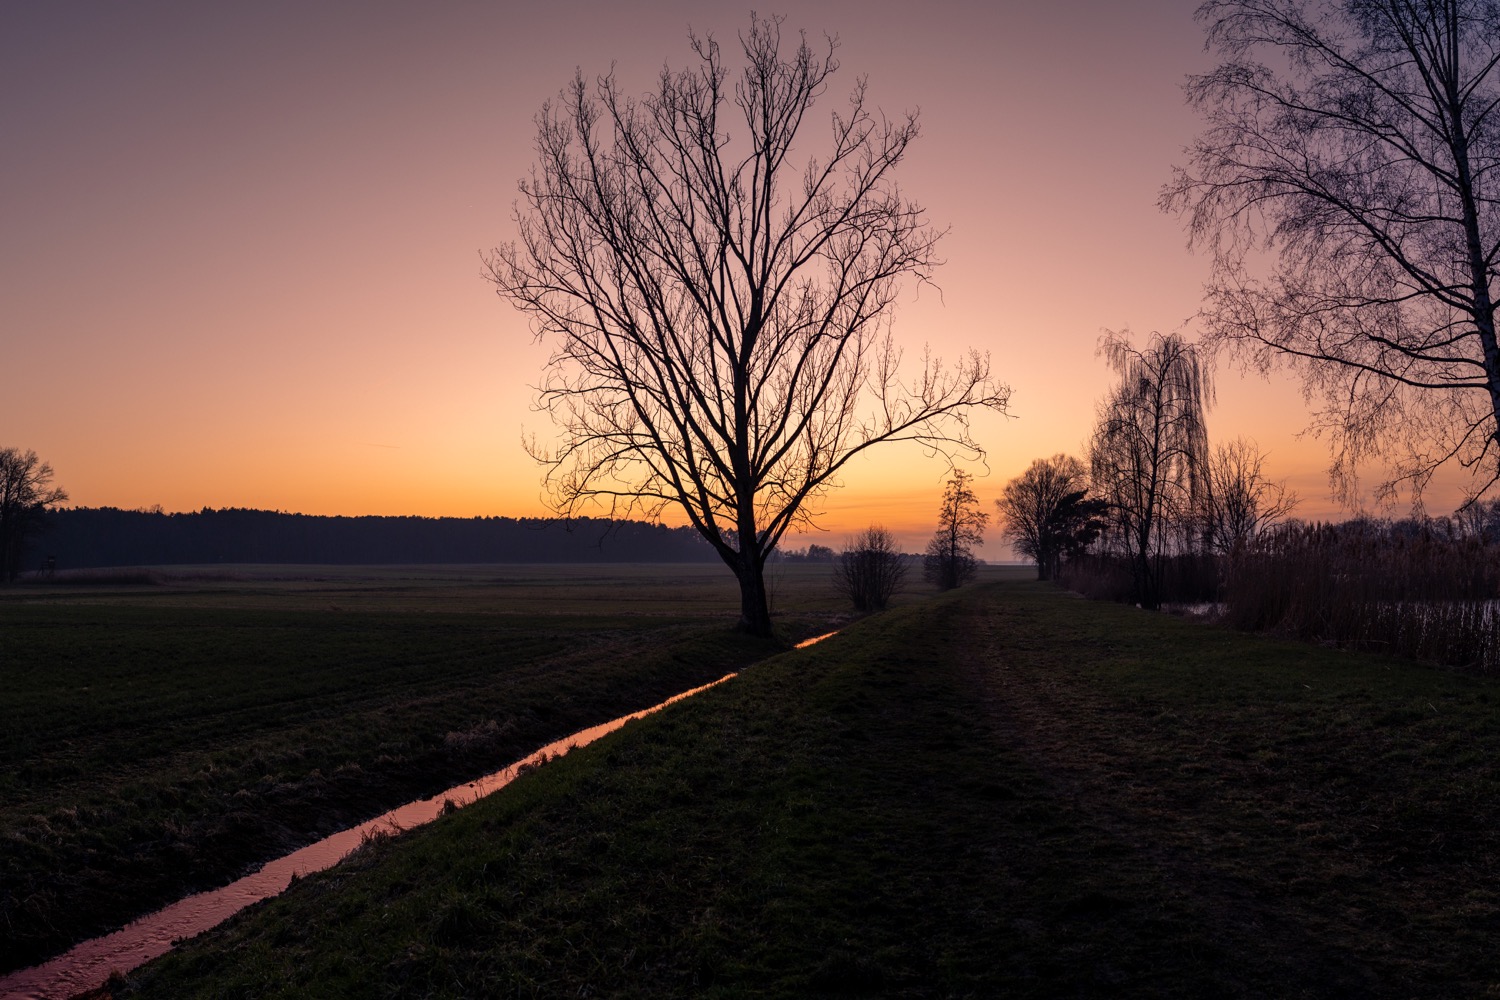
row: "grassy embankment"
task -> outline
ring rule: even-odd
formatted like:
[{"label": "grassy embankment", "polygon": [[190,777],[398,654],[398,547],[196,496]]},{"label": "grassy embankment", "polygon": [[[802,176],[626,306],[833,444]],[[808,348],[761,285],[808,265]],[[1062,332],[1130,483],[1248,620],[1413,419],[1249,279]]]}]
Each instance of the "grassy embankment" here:
[{"label": "grassy embankment", "polygon": [[[364,568],[254,568],[133,574],[157,584],[29,587],[0,590],[0,971],[20,967],[193,891],[219,885],[261,862],[407,801],[496,769],[555,738],[643,707],[777,651],[774,643],[748,643],[731,631],[738,604],[732,578],[720,567],[591,567]],[[823,567],[776,577],[786,639],[824,632],[842,616]]]},{"label": "grassy embankment", "polygon": [[121,994],[130,997],[793,996],[859,992],[894,996],[1165,997],[1455,997],[1500,993],[1500,883],[1500,690],[1496,683],[1385,659],[1232,633],[1123,607],[1085,602],[1041,585],[1012,583],[973,588],[857,623],[829,642],[759,664],[733,681],[527,775],[503,792],[402,837],[378,842],[130,977]]}]

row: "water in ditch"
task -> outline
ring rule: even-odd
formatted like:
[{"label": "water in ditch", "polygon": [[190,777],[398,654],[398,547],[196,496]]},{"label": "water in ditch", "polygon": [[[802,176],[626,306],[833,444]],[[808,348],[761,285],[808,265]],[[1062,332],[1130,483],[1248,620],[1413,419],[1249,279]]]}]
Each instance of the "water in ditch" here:
[{"label": "water in ditch", "polygon": [[[112,973],[129,971],[169,951],[175,942],[209,930],[250,904],[282,893],[294,878],[329,868],[357,848],[366,838],[420,826],[455,808],[461,808],[509,784],[520,772],[590,743],[630,722],[733,678],[733,673],[708,684],[680,693],[659,704],[580,731],[548,745],[501,770],[425,799],[415,801],[272,861],[254,873],[221,888],[195,894],[138,919],[118,931],[82,942],[49,962],[0,977],[0,1000],[62,1000],[104,985]],[[797,649],[812,645],[834,634],[828,633],[797,643]]]}]

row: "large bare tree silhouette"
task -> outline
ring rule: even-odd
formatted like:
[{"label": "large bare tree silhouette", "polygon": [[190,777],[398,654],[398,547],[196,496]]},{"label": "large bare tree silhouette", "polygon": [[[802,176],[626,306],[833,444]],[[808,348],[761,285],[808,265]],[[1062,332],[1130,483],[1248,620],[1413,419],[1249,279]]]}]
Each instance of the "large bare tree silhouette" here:
[{"label": "large bare tree silhouette", "polygon": [[753,19],[740,41],[745,65],[733,78],[714,39],[690,36],[698,64],[683,71],[662,70],[656,89],[637,100],[623,95],[612,73],[591,85],[581,75],[538,115],[538,162],[520,188],[516,239],[486,256],[487,269],[500,294],[531,317],[534,332],[553,346],[538,403],[561,429],[555,447],[532,442],[533,455],[546,465],[550,501],[564,515],[595,505],[656,516],[669,506],[679,507],[740,580],[742,629],[770,633],[764,563],[788,528],[804,523],[850,458],[881,442],[912,441],[949,456],[983,454],[969,432],[967,415],[975,406],[1004,411],[1010,390],[992,379],[988,357],[972,351],[951,368],[924,352],[918,371],[903,377],[889,322],[903,279],[931,280],[938,237],[918,205],[902,197],[891,176],[919,131],[915,115],[892,121],[866,106],[862,80],[817,137],[812,112],[837,67],[833,40],[817,55],[804,39],[784,57],[779,19]]},{"label": "large bare tree silhouette", "polygon": [[[1213,249],[1216,265],[1205,312],[1209,342],[1230,344],[1261,369],[1285,361],[1300,369],[1307,393],[1323,403],[1318,425],[1333,435],[1333,483],[1349,501],[1357,497],[1356,469],[1364,458],[1381,455],[1394,463],[1379,492],[1389,499],[1405,484],[1418,500],[1433,471],[1448,461],[1470,468],[1475,496],[1500,482],[1500,352],[1494,319],[1500,284],[1500,6],[1490,0],[1348,0],[1317,5],[1299,0],[1212,0],[1199,9],[1211,43],[1226,59],[1216,70],[1190,80],[1187,95],[1206,117],[1207,127],[1163,193],[1163,206],[1185,213],[1194,242]],[[1267,250],[1275,256],[1269,268],[1259,257]]]}]

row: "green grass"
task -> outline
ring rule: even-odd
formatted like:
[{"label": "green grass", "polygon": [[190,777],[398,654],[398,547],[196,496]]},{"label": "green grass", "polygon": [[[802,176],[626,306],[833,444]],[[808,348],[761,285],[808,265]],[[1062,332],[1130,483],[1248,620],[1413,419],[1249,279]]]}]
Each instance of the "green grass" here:
[{"label": "green grass", "polygon": [[758,664],[734,680],[525,776],[503,792],[401,838],[381,841],[128,978],[117,992],[134,997],[624,996],[1445,997],[1500,994],[1500,961],[1491,942],[1500,922],[1500,708],[1496,683],[1384,659],[1274,641],[1077,598],[1032,583],[973,588],[856,623],[828,642]]},{"label": "green grass", "polygon": [[738,612],[733,580],[721,567],[621,567],[305,568],[250,567],[155,570],[152,585],[38,586],[0,590],[0,970],[22,966],[192,891],[225,883],[255,864],[408,801],[497,768],[548,742],[722,675],[847,618],[827,585],[827,567],[779,574],[780,642],[751,642],[731,630]]},{"label": "green grass", "polygon": [[[79,605],[120,604],[204,608],[251,608],[260,610],[410,612],[459,610],[508,615],[662,615],[730,619],[738,612],[738,589],[734,578],[721,563],[695,564],[604,564],[377,566],[314,566],[286,565],[180,566],[117,570],[78,571],[53,584],[25,584],[0,590],[0,601],[42,600]],[[826,564],[771,564],[766,574],[773,614],[845,614],[848,609],[831,588],[832,565]],[[915,601],[928,589],[915,580],[900,600]],[[1015,567],[983,567],[990,578],[1015,574]],[[77,581],[99,579],[97,585]]]}]

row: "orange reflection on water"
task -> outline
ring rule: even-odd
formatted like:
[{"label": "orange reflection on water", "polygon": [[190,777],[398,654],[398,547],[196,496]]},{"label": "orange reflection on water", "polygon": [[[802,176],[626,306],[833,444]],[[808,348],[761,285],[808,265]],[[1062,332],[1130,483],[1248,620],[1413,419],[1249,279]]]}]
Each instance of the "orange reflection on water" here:
[{"label": "orange reflection on water", "polygon": [[118,931],[80,943],[66,953],[43,964],[0,977],[0,997],[30,1000],[62,1000],[103,985],[112,971],[127,972],[169,951],[174,942],[206,931],[252,903],[282,893],[296,877],[332,867],[370,837],[397,832],[427,823],[446,812],[469,804],[511,783],[521,772],[593,742],[625,724],[736,677],[733,672],[709,684],[680,693],[652,707],[580,731],[548,745],[501,770],[426,799],[412,802],[350,829],[343,831],[268,863],[258,871],[227,886],[190,896],[138,919]]},{"label": "orange reflection on water", "polygon": [[820,642],[837,634],[837,630],[810,638],[796,644],[794,648],[802,649]]}]

